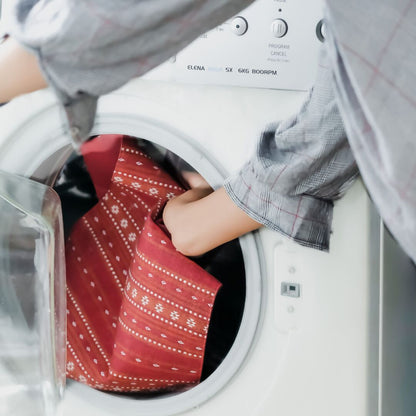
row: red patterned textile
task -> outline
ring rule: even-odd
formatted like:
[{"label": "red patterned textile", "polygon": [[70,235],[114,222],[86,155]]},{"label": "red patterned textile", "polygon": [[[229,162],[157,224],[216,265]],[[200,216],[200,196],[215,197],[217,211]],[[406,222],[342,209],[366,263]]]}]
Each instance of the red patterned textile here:
[{"label": "red patterned textile", "polygon": [[[98,137],[84,146],[83,151],[90,173],[98,167],[99,174],[91,174],[101,200],[76,223],[67,242],[66,249],[68,315],[67,364],[67,376],[93,387],[104,390],[132,392],[137,391],[152,391],[197,383],[201,375],[207,331],[216,294],[221,284],[196,264],[175,250],[169,238],[155,222],[165,202],[183,191],[176,182],[135,145],[135,139],[111,135]],[[104,146],[108,147],[106,163],[115,168],[112,175],[103,166],[99,150]],[[99,193],[106,186],[110,186],[106,192]],[[115,155],[117,162],[110,162]]]}]

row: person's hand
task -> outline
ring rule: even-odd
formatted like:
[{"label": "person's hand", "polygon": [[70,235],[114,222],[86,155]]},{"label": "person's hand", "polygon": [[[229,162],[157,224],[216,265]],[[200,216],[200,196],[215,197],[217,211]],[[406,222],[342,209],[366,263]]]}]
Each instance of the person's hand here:
[{"label": "person's hand", "polygon": [[18,95],[34,91],[40,89],[45,88],[47,84],[40,69],[36,56],[24,48],[12,38],[8,38],[0,47],[0,103],[4,103],[9,101]]},{"label": "person's hand", "polygon": [[182,176],[188,184],[191,189],[196,188],[210,188],[212,189],[208,183],[203,177],[203,176],[198,173],[194,171],[182,171],[181,174]]},{"label": "person's hand", "polygon": [[164,223],[171,235],[172,242],[178,251],[187,256],[195,256],[200,255],[224,243],[240,236],[261,226],[236,205],[229,197],[224,188],[213,191],[211,187],[206,186],[201,185],[187,191],[181,195],[168,201],[163,212]]}]

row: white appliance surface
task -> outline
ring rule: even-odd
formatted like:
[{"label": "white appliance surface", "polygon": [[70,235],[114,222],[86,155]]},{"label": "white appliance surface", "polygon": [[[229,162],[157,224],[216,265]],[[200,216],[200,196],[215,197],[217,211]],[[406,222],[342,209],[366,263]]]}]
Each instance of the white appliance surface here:
[{"label": "white appliance surface", "polygon": [[[159,399],[137,400],[94,391],[78,383],[69,382],[61,408],[64,416],[154,415],[182,414],[187,415],[235,414],[244,415],[340,415],[391,415],[380,411],[385,406],[403,409],[403,415],[415,405],[411,388],[415,370],[402,371],[415,343],[414,336],[408,329],[415,312],[411,296],[402,294],[416,292],[412,267],[385,233],[362,185],[359,181],[336,206],[330,252],[325,253],[299,246],[278,234],[265,230],[249,237],[243,248],[248,270],[246,311],[240,332],[233,348],[217,371],[201,385],[184,393]],[[93,133],[121,133],[146,138],[173,150],[199,170],[213,186],[219,186],[224,177],[237,169],[250,155],[261,130],[269,121],[284,118],[299,109],[305,93],[235,88],[189,86],[136,80],[101,100]],[[51,93],[42,91],[15,100],[0,111],[0,124],[5,127],[0,135],[0,167],[8,171],[30,176],[43,161],[67,144],[60,112]],[[282,284],[298,285],[300,297],[291,297],[281,293]],[[388,335],[393,329],[404,343],[394,343]],[[398,276],[391,269],[395,261],[402,270]],[[385,305],[395,305],[393,317],[390,307],[385,311]],[[395,323],[398,316],[403,324],[399,328]],[[389,365],[389,373],[383,374],[384,365]],[[386,286],[395,288],[384,293]],[[383,350],[389,351],[388,360]]]},{"label": "white appliance surface", "polygon": [[[60,410],[62,416],[165,416],[170,415],[199,416],[236,414],[242,416],[316,416],[370,416],[413,415],[416,404],[413,388],[416,383],[416,368],[410,365],[416,346],[414,326],[416,282],[414,268],[385,231],[362,184],[358,181],[341,201],[336,201],[330,252],[326,253],[299,246],[279,234],[264,229],[240,239],[246,266],[247,297],[241,328],[233,347],[219,368],[202,384],[184,393],[145,400],[103,393],[69,381]],[[92,134],[120,133],[148,139],[173,151],[191,164],[215,187],[220,186],[224,178],[237,170],[251,155],[261,132],[268,123],[283,119],[296,112],[306,96],[306,92],[231,86],[238,85],[302,90],[307,88],[313,80],[318,42],[315,31],[320,18],[320,2],[299,5],[295,0],[259,0],[252,7],[262,4],[263,16],[248,10],[241,14],[248,24],[247,31],[238,36],[242,20],[228,22],[203,37],[175,60],[149,76],[153,80],[134,80],[119,90],[100,99],[97,117]],[[16,99],[0,109],[0,170],[31,177],[47,159],[50,171],[58,171],[71,151],[62,114],[51,91],[39,91]],[[254,48],[254,52],[232,55],[226,52],[211,55],[210,42],[218,43],[220,39],[233,51]],[[270,32],[283,33],[285,28],[279,18],[287,23],[287,32],[279,39]],[[274,70],[278,73],[253,73],[251,69]],[[173,80],[187,81],[189,85],[166,82]],[[225,84],[229,86],[197,85],[191,84]],[[307,44],[313,31],[310,50]]]},{"label": "white appliance surface", "polygon": [[323,0],[309,0],[305,2],[290,0],[257,0],[239,14],[199,38],[163,65],[145,76],[150,79],[176,81],[201,84],[230,85],[250,87],[307,90],[314,81],[319,50],[323,40]]}]

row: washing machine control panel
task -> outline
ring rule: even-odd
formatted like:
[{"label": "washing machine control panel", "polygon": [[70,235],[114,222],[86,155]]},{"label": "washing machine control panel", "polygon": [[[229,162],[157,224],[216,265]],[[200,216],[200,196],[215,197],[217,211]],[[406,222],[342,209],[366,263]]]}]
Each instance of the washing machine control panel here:
[{"label": "washing machine control panel", "polygon": [[202,36],[166,63],[149,73],[148,78],[182,82],[280,89],[306,90],[312,85],[316,73],[319,50],[323,40],[322,28],[323,8],[323,0],[258,0],[239,14]]}]

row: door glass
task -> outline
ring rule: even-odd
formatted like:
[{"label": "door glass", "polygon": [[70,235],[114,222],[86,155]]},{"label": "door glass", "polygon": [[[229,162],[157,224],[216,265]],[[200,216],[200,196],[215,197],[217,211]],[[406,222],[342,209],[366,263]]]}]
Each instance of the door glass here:
[{"label": "door glass", "polygon": [[31,180],[0,172],[0,414],[18,416],[57,416],[59,402],[63,392],[65,377],[66,309],[65,300],[65,266],[61,211],[59,198],[52,189]]}]

